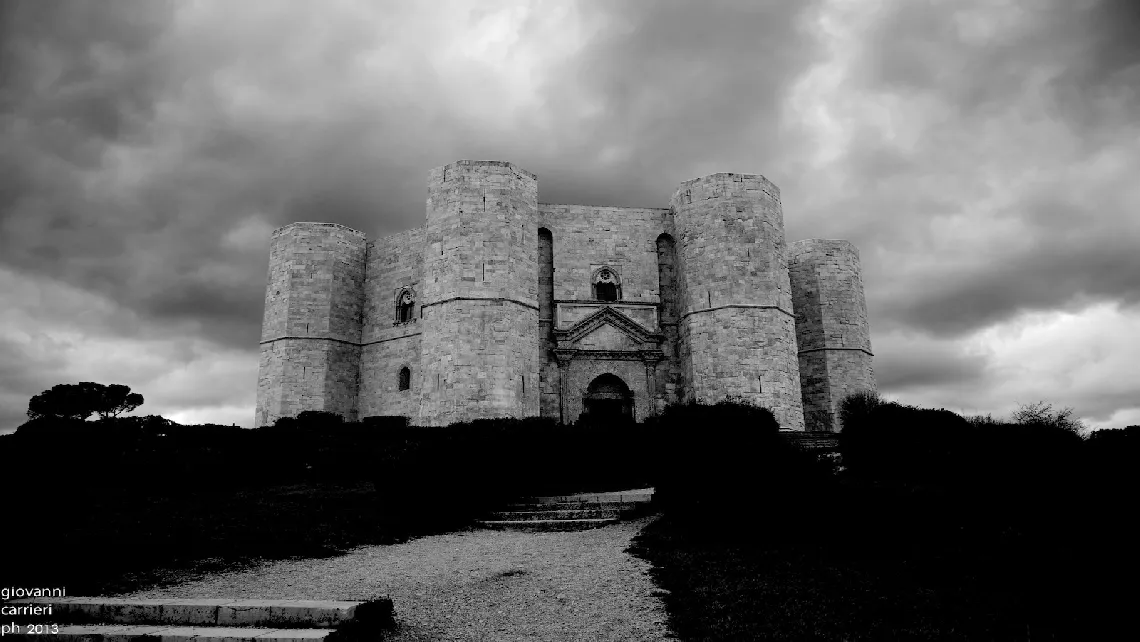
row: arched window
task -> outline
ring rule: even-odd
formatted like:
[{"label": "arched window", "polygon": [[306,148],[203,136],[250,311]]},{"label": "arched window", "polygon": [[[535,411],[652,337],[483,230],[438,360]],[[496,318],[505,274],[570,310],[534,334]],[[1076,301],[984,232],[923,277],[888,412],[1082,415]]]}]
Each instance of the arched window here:
[{"label": "arched window", "polygon": [[415,304],[415,296],[414,291],[410,288],[405,288],[398,294],[396,302],[396,324],[403,324],[413,322],[413,315]]},{"label": "arched window", "polygon": [[602,267],[596,271],[592,283],[593,299],[603,301],[617,301],[621,299],[621,284],[617,273],[608,267]]},{"label": "arched window", "polygon": [[403,391],[410,389],[410,370],[407,366],[400,368],[398,379],[398,390]]}]

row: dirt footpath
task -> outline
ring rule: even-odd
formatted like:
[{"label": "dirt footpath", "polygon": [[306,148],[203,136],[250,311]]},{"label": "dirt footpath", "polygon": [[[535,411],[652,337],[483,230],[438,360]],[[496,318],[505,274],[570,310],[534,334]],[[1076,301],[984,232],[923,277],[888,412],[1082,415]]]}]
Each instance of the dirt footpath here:
[{"label": "dirt footpath", "polygon": [[123,596],[139,598],[250,598],[363,600],[386,594],[393,599],[399,630],[388,639],[403,641],[438,640],[669,640],[664,607],[648,574],[649,564],[624,552],[631,540],[654,517],[645,517],[594,530],[562,533],[525,533],[482,530],[426,537],[399,545],[362,547],[336,558],[272,562],[250,571],[223,573],[173,587]]}]

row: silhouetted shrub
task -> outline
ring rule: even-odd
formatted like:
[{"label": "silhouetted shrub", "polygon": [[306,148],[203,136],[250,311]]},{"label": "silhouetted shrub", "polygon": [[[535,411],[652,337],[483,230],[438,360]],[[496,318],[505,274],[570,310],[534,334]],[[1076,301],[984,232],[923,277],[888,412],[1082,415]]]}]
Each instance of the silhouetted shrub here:
[{"label": "silhouetted shrub", "polygon": [[884,403],[878,393],[873,391],[861,391],[849,395],[841,400],[839,410],[841,432],[849,426],[862,425],[873,410]]},{"label": "silhouetted shrub", "polygon": [[325,428],[339,425],[344,423],[343,417],[337,413],[325,411],[303,411],[296,416],[296,422],[302,426],[317,428]]},{"label": "silhouetted shrub", "polygon": [[365,418],[360,422],[363,428],[370,430],[378,430],[383,431],[397,429],[401,430],[407,428],[409,423],[408,418],[403,416],[370,416]]},{"label": "silhouetted shrub", "polygon": [[880,402],[849,413],[849,418],[839,436],[844,465],[852,472],[880,479],[906,479],[926,481],[946,481],[969,473],[969,458],[976,444],[975,429],[959,415],[943,409],[923,409],[891,402]]},{"label": "silhouetted shrub", "polygon": [[670,406],[661,417],[647,422],[654,445],[654,503],[683,520],[694,518],[715,530],[708,520],[732,518],[732,530],[748,530],[750,518],[759,520],[763,533],[770,535],[800,528],[810,528],[807,497],[828,485],[831,477],[828,465],[813,455],[796,448],[780,435],[777,420],[768,409],[735,403],[710,405],[690,404]]},{"label": "silhouetted shrub", "polygon": [[411,524],[469,519],[489,508],[522,496],[570,494],[580,492],[640,487],[648,484],[649,448],[643,428],[635,425],[592,425],[561,426],[549,418],[503,419],[478,420],[439,427],[387,431],[373,475],[383,513],[396,521]]},{"label": "silhouetted shrub", "polygon": [[1106,429],[1091,432],[1084,445],[1088,453],[1090,476],[1088,486],[1091,492],[1103,492],[1107,488],[1114,488],[1134,492],[1137,486],[1137,465],[1140,460],[1140,426],[1133,425],[1122,429]]},{"label": "silhouetted shrub", "polygon": [[1042,426],[1061,429],[1080,435],[1085,431],[1085,427],[1081,421],[1073,416],[1075,411],[1071,407],[1054,410],[1051,404],[1044,401],[1039,401],[1028,404],[1021,404],[1011,417],[1011,423],[1025,425]]}]

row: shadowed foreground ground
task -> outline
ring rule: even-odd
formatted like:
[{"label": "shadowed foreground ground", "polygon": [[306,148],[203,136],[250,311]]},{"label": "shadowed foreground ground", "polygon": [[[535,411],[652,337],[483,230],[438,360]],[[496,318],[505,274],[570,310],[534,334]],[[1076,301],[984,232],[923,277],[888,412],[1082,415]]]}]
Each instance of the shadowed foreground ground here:
[{"label": "shadowed foreground ground", "polygon": [[333,599],[360,600],[388,594],[394,602],[399,630],[389,639],[405,641],[450,640],[660,640],[668,637],[663,606],[649,574],[649,564],[624,552],[637,532],[654,518],[645,518],[582,532],[530,533],[478,530],[423,537],[400,545],[360,547],[340,557],[271,562],[253,569],[219,573],[164,589],[133,593],[129,597]]}]

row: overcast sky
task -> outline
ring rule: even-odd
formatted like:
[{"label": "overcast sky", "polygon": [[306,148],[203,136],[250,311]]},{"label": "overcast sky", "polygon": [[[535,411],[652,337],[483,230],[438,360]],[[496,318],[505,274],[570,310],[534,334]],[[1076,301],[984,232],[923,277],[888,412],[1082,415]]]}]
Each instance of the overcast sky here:
[{"label": "overcast sky", "polygon": [[147,400],[134,414],[160,414],[184,423],[252,424],[270,231],[297,219],[337,222],[379,237],[422,224],[428,169],[460,159],[509,160],[539,175],[540,202],[664,207],[678,182],[718,171],[762,173],[782,189],[787,238],[847,238],[860,247],[879,390],[904,403],[999,415],[1036,399],[1070,407],[1093,428],[1140,423],[1140,2],[1074,0],[630,2],[286,1],[0,1],[0,432],[22,424],[30,397],[60,382],[124,383]]}]

